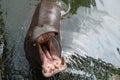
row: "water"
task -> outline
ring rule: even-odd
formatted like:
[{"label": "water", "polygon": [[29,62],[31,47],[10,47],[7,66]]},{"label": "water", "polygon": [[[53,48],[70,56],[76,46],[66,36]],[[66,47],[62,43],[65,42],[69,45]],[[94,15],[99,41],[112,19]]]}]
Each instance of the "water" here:
[{"label": "water", "polygon": [[[120,18],[119,13],[120,15],[120,9],[119,0],[67,0],[69,1],[63,0],[62,2],[62,6],[67,7],[68,3],[72,4],[71,5],[71,9],[69,13],[66,17],[66,18],[61,21],[61,31],[62,45],[63,49],[62,53],[65,57],[68,68],[67,70],[52,77],[48,79],[41,79],[44,80],[110,80],[108,79],[115,80],[113,79],[119,80],[120,69],[120,35],[119,37],[120,31]],[[34,12],[36,6],[39,1],[37,0],[1,0],[0,2],[2,8],[5,30],[4,28],[5,37],[3,42],[6,44],[0,44],[0,56],[3,50],[4,51],[3,56],[0,60],[1,64],[0,69],[1,78],[2,77],[6,80],[36,80],[35,77],[39,78],[40,74],[38,71],[31,71],[29,67],[29,65],[26,59],[25,58],[23,47],[24,38],[27,30],[29,27],[31,21],[32,15]],[[30,74],[33,73],[33,75]]]}]

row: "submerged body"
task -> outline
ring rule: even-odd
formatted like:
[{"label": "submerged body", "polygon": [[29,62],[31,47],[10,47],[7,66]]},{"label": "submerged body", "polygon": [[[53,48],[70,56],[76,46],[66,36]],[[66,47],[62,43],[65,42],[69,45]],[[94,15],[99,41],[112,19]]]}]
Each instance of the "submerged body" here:
[{"label": "submerged body", "polygon": [[58,72],[62,71],[66,69],[66,64],[64,62],[64,58],[62,57],[61,56],[60,36],[60,28],[61,12],[60,14],[61,9],[59,5],[55,2],[51,0],[42,0],[38,5],[33,16],[31,24],[25,38],[24,47],[26,55],[26,57],[28,60],[31,66],[35,67],[40,69],[45,77],[49,77]]}]

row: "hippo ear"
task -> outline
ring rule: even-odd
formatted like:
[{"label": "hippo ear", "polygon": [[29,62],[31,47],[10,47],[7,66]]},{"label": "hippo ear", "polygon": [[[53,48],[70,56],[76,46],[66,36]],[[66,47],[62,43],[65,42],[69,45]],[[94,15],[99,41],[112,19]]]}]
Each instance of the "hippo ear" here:
[{"label": "hippo ear", "polygon": [[64,57],[62,55],[61,60],[61,64],[64,65],[65,63]]}]

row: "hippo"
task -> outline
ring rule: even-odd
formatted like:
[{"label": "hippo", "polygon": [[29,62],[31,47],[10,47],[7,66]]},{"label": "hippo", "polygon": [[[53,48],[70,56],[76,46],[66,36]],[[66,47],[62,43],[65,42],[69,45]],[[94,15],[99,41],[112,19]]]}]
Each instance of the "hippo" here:
[{"label": "hippo", "polygon": [[62,47],[61,46],[60,29],[60,22],[62,17],[61,12],[62,9],[58,3],[53,0],[41,0],[41,1],[37,6],[34,13],[32,18],[31,23],[25,37],[24,45],[24,49],[26,58],[31,66],[37,68],[42,72],[43,76],[48,77],[50,77],[59,72],[64,71],[67,67],[65,60],[63,56],[61,56]]}]

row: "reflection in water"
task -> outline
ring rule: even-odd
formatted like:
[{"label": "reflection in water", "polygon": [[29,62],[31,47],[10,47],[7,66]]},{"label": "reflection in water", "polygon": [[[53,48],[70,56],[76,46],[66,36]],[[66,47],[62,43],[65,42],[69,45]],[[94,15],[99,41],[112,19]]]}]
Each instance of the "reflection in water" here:
[{"label": "reflection in water", "polygon": [[[108,2],[108,0],[105,1],[101,0],[67,0],[63,0],[63,2],[67,4],[65,5],[71,4],[71,8],[69,16],[69,18],[65,18],[61,23],[62,25],[61,30],[61,34],[63,50],[63,55],[65,56],[67,65],[68,65],[68,69],[65,71],[56,75],[55,76],[48,79],[41,79],[44,80],[96,80],[107,80],[112,76],[118,74],[120,74],[120,49],[119,51],[120,45],[120,35],[119,37],[120,31],[120,18],[118,14],[116,18],[117,13],[120,13],[118,8],[118,10],[116,14],[113,9],[120,6],[118,5],[111,6],[111,2],[115,4],[117,4],[118,0],[112,0]],[[2,52],[2,45],[4,46],[4,41],[5,43],[4,53],[2,58],[0,58],[0,75],[3,74],[2,77],[6,79],[13,80],[23,80],[21,79],[30,80],[36,80],[35,78],[39,76],[41,80],[40,74],[42,74],[36,70],[30,70],[24,54],[23,45],[25,35],[30,23],[33,12],[34,12],[35,6],[39,1],[37,0],[11,0],[13,1],[5,0],[1,0],[2,4],[3,17],[4,19],[5,24],[5,28],[4,32],[6,37],[2,39],[0,38],[0,55]],[[0,31],[2,31],[4,26],[4,25],[0,27]],[[3,20],[0,19],[0,25]],[[0,16],[2,15],[0,10]],[[0,36],[4,34],[0,33]],[[1,39],[2,41],[3,39],[2,43],[1,45]],[[30,74],[32,73],[33,75]]]}]

